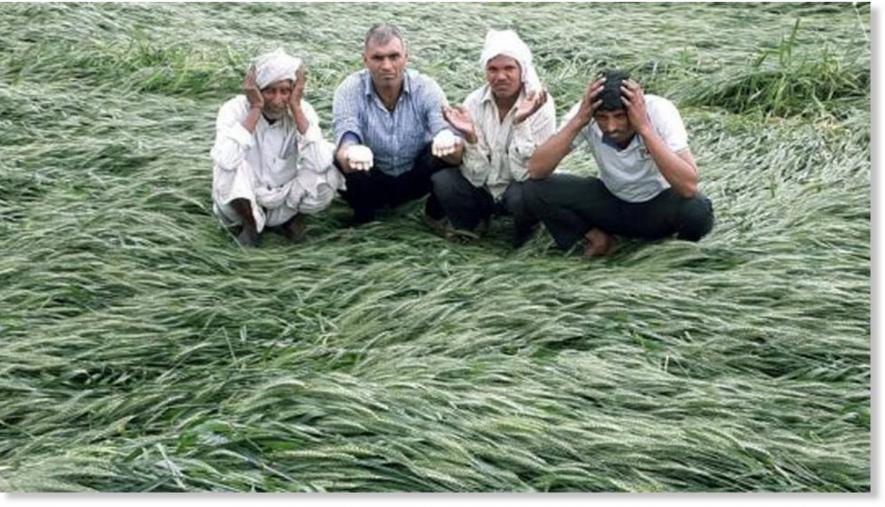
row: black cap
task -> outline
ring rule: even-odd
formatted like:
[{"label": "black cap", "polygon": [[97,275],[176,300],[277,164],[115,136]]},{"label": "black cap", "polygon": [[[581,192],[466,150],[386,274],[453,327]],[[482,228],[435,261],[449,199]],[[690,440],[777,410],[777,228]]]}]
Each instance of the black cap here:
[{"label": "black cap", "polygon": [[629,79],[629,73],[625,71],[617,69],[610,69],[603,72],[603,76],[605,79],[604,87],[598,98],[602,103],[598,109],[612,111],[626,108],[621,99],[622,95],[621,88],[623,81]]}]

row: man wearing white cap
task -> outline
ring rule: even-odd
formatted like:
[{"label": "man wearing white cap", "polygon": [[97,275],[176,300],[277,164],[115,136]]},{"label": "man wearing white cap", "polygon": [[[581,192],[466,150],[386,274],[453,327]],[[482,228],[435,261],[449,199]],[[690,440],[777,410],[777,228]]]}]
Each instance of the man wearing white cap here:
[{"label": "man wearing white cap", "polygon": [[338,189],[344,188],[344,178],[333,165],[333,146],[322,138],[317,113],[303,97],[306,78],[302,61],[279,49],[256,58],[248,71],[243,84],[243,94],[226,102],[218,112],[216,140],[211,152],[214,163],[213,176],[213,208],[226,224],[243,226],[237,240],[244,246],[256,246],[261,232],[267,227],[279,226],[282,233],[293,243],[303,239],[306,214],[314,214],[328,207]]},{"label": "man wearing white cap", "polygon": [[[433,79],[420,73],[406,69],[409,55],[405,39],[397,27],[386,23],[372,26],[364,41],[363,61],[366,68],[350,75],[336,89],[333,105],[334,124],[337,148],[336,163],[346,176],[347,190],[341,195],[354,211],[354,225],[374,220],[377,209],[396,206],[426,196],[431,190],[430,176],[436,171],[446,166],[457,166],[461,160],[461,139],[454,135],[442,115],[442,108],[447,105],[444,93]],[[444,218],[439,205],[431,196],[425,204],[425,214],[433,219]]]},{"label": "man wearing white cap", "polygon": [[493,214],[506,214],[514,217],[513,245],[518,247],[530,237],[538,221],[524,204],[523,195],[524,182],[529,178],[527,163],[536,147],[553,135],[556,126],[554,101],[542,87],[532,62],[531,51],[515,32],[490,30],[487,34],[480,61],[487,83],[469,95],[461,107],[444,109],[444,116],[466,139],[463,161],[460,168],[445,169],[433,175],[433,192],[444,210],[449,223],[445,234],[448,239],[464,240],[477,239]]}]

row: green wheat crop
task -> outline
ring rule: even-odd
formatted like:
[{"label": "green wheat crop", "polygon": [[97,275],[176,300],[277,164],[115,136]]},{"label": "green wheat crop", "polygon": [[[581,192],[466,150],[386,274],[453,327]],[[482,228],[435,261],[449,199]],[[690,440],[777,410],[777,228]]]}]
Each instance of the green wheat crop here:
[{"label": "green wheat crop", "polygon": [[[154,4],[1,4],[0,12],[0,491],[671,491],[870,492],[870,4],[754,4]],[[404,207],[365,227],[348,228],[349,211],[341,201],[308,223],[308,242],[292,247],[271,232],[258,250],[243,250],[210,213],[211,149],[217,108],[237,92],[250,57],[280,45],[305,58],[309,72],[307,98],[319,112],[327,139],[331,137],[331,100],[337,82],[359,67],[362,38],[371,22],[397,22],[410,37],[411,67],[435,77],[454,104],[483,83],[478,57],[487,28],[516,28],[527,42],[561,115],[579,99],[589,78],[604,67],[626,67],[648,90],[677,101],[702,175],[701,189],[716,205],[717,228],[701,242],[624,242],[613,257],[590,262],[557,252],[544,231],[519,251],[510,249],[502,222],[478,245],[452,245],[433,235],[420,221],[420,203]],[[562,166],[581,175],[595,171],[590,156],[574,154]]]}]

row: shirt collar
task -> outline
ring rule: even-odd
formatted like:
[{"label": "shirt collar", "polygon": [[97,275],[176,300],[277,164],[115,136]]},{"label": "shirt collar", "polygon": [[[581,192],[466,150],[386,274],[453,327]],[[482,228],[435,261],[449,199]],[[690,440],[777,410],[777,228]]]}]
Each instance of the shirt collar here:
[{"label": "shirt collar", "polygon": [[602,142],[604,144],[614,149],[620,153],[638,149],[643,150],[646,145],[639,134],[635,133],[633,137],[627,145],[622,148],[612,140],[603,134],[597,123],[594,120],[589,127],[595,129],[595,130]]},{"label": "shirt collar", "polygon": [[[493,92],[489,84],[484,84],[483,91],[480,100],[481,103],[485,103],[494,104],[494,97]],[[519,107],[526,97],[525,91],[525,87],[522,87],[516,102],[515,102],[513,107]]]},{"label": "shirt collar", "polygon": [[481,98],[481,102],[488,102],[493,100],[493,93],[491,88],[489,84],[485,84],[483,88],[483,92]]},{"label": "shirt collar", "polygon": [[265,117],[263,113],[260,116],[259,124],[263,124],[263,128],[268,129],[288,128],[288,121],[290,117],[288,114],[285,115],[272,123]]},{"label": "shirt collar", "polygon": [[[371,75],[367,68],[366,70],[365,68],[363,76],[363,85],[364,95],[367,96],[377,95],[374,90]],[[403,84],[403,92],[406,94],[411,95],[412,91],[412,78],[411,73],[408,69],[404,71]]]}]

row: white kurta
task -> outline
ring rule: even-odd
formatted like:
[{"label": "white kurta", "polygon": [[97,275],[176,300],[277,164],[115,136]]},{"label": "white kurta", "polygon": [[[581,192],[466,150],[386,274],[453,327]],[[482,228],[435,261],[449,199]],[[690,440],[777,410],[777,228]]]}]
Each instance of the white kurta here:
[{"label": "white kurta", "polygon": [[236,199],[247,199],[251,204],[258,232],[269,226],[281,225],[299,213],[310,214],[316,213],[328,207],[338,189],[344,189],[344,178],[333,165],[334,146],[323,139],[319,126],[319,118],[311,105],[302,99],[302,108],[310,126],[303,136],[299,133],[293,118],[286,116],[270,125],[262,114],[252,134],[241,125],[249,111],[249,101],[243,94],[226,102],[219,111],[216,126],[216,138],[211,154],[214,163],[212,192],[215,212],[228,224],[239,224],[242,220],[229,204]]},{"label": "white kurta", "polygon": [[486,187],[497,201],[501,198],[512,181],[520,182],[529,179],[527,164],[537,147],[553,135],[556,129],[555,107],[553,97],[549,95],[546,103],[530,117],[515,127],[513,123],[516,111],[526,98],[524,90],[511,110],[506,113],[503,123],[499,118],[499,111],[489,86],[485,85],[471,93],[464,102],[464,106],[468,109],[473,120],[478,141],[474,144],[465,143],[465,150],[461,168],[462,173],[468,181],[476,187]]}]

